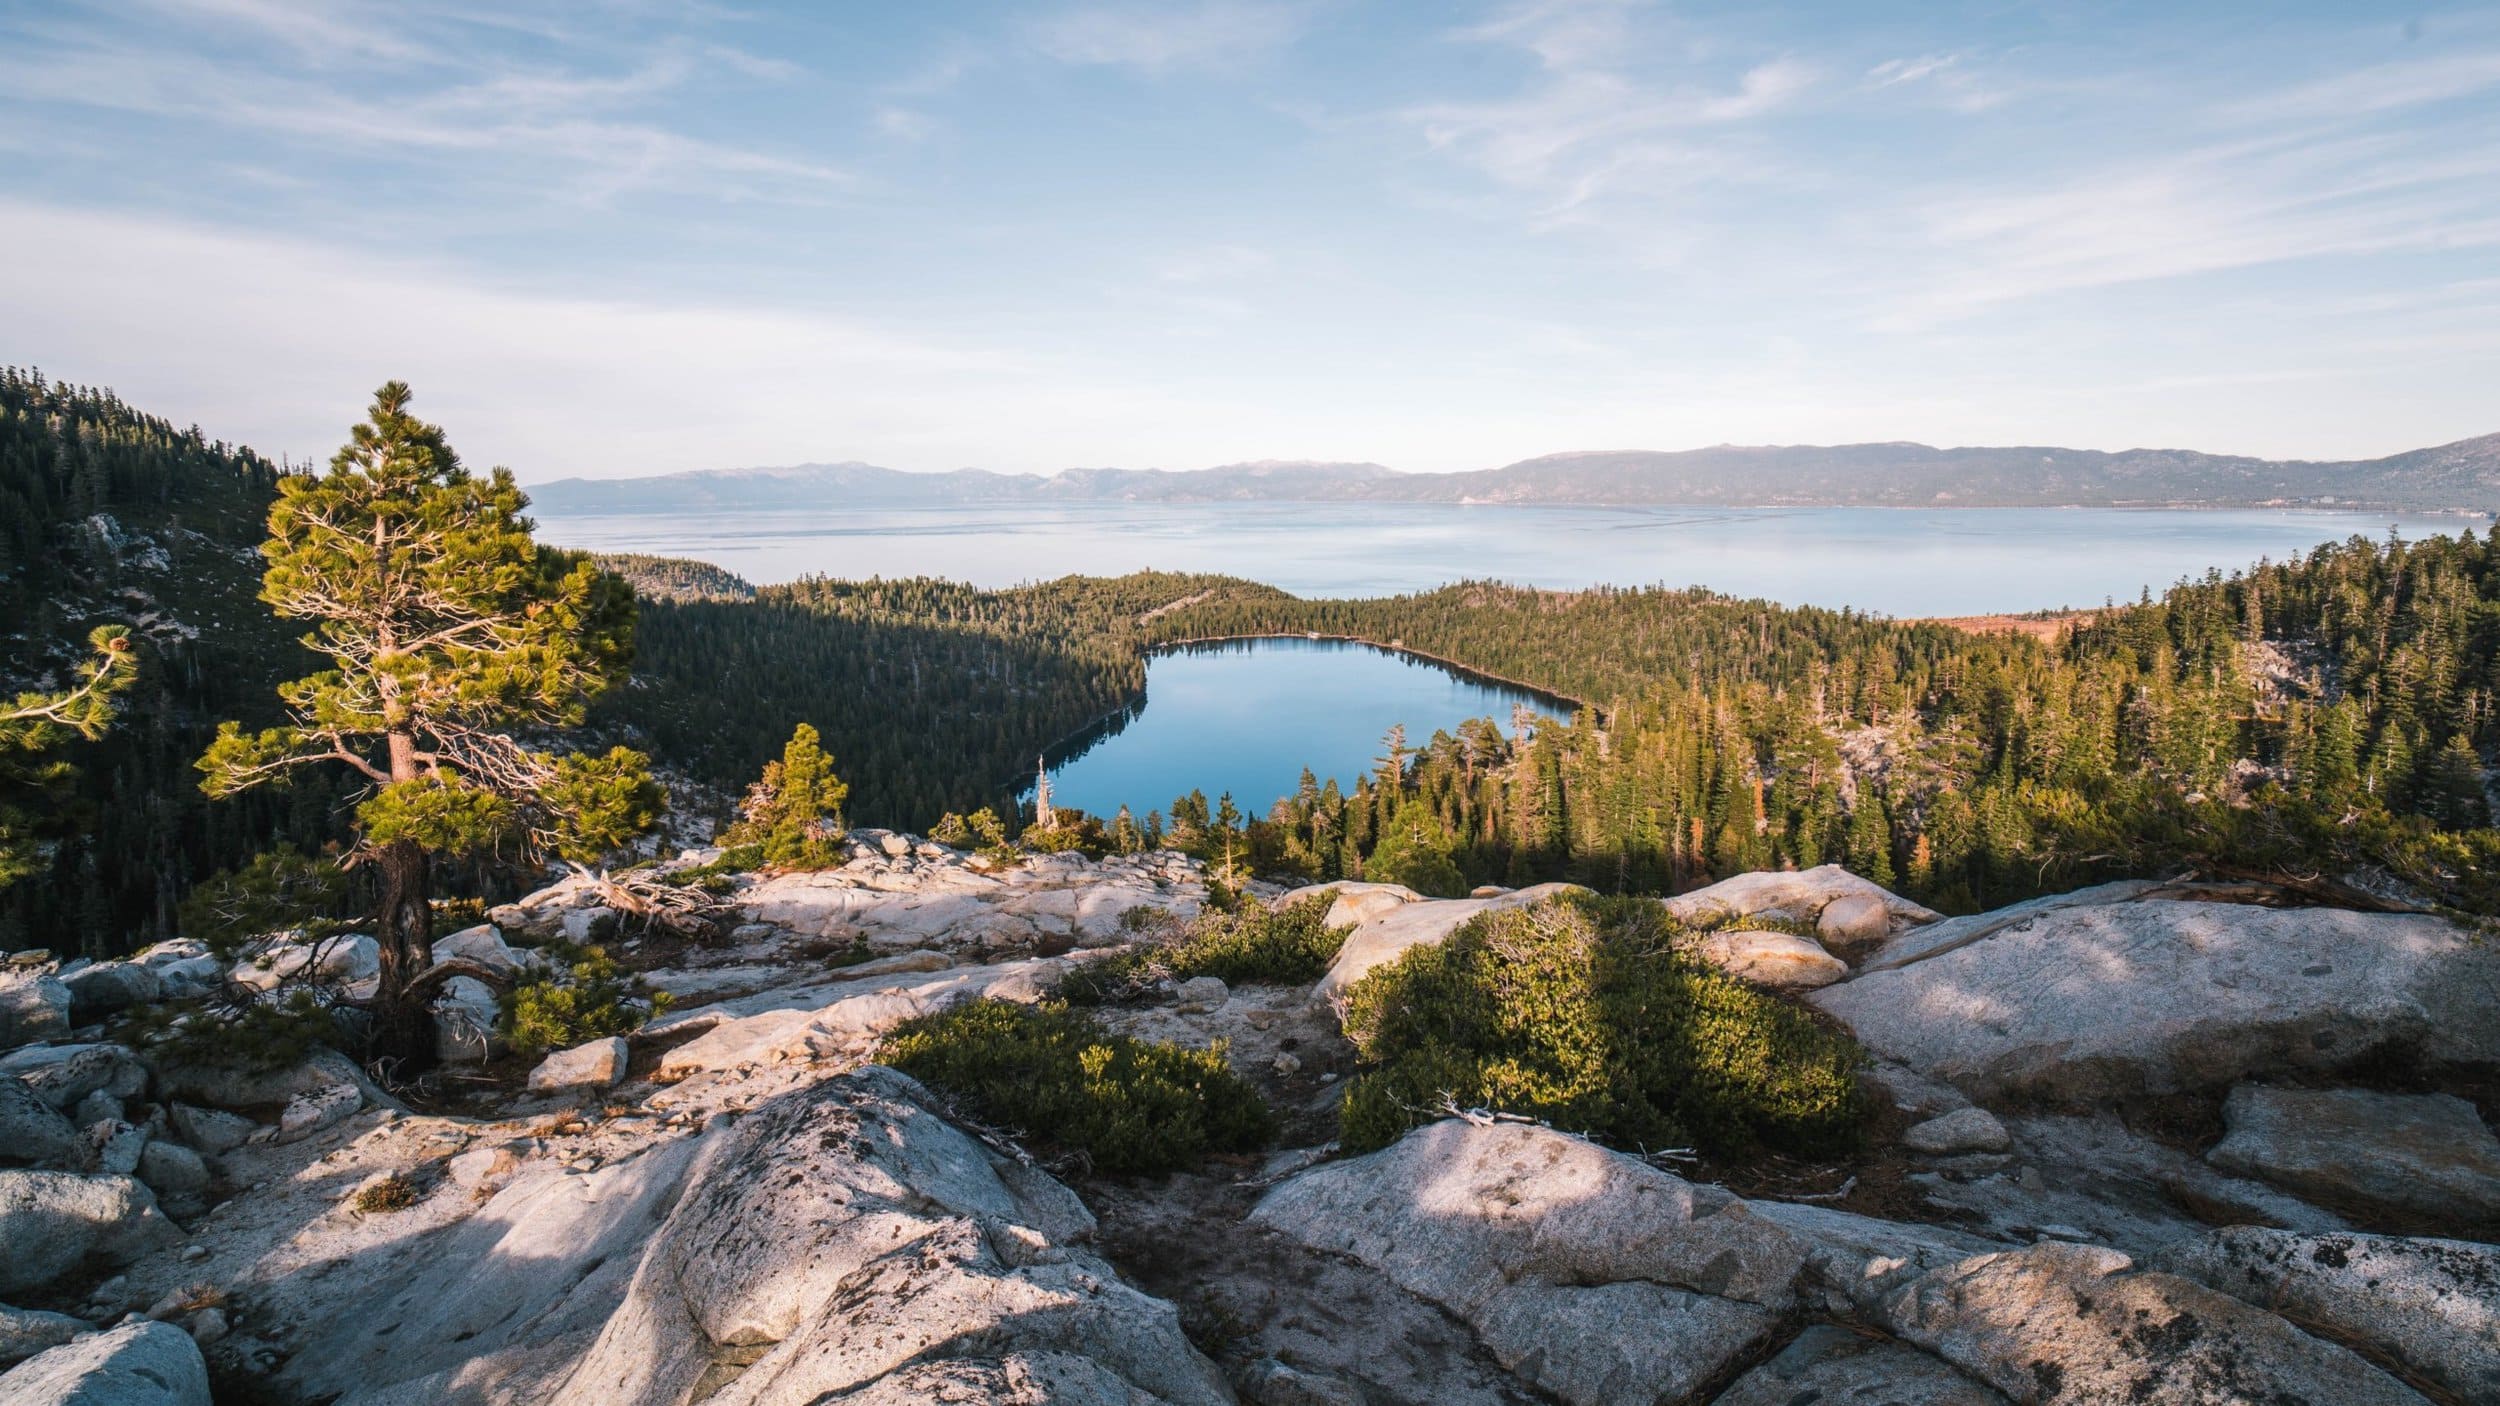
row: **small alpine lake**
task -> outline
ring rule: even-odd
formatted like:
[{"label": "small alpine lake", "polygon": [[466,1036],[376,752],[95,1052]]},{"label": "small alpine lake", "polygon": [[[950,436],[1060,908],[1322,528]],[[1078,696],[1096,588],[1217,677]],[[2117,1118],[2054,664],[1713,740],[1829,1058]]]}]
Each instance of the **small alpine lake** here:
[{"label": "small alpine lake", "polygon": [[1150,811],[1168,811],[1177,791],[1203,789],[1211,803],[1228,790],[1246,816],[1261,816],[1275,800],[1295,793],[1303,767],[1349,791],[1373,766],[1388,728],[1403,723],[1411,746],[1474,717],[1494,717],[1508,732],[1515,707],[1550,715],[1568,714],[1568,701],[1449,668],[1413,655],[1360,643],[1291,636],[1173,646],[1149,656],[1145,699],[1053,752],[1051,759],[1053,803],[1109,818],[1125,803],[1141,822]]}]

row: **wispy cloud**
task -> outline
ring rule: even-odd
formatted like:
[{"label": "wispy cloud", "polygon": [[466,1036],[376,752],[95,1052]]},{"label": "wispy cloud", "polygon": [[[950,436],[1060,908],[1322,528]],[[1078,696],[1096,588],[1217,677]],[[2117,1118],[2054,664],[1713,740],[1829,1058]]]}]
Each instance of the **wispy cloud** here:
[{"label": "wispy cloud", "polygon": [[[1903,297],[1884,320],[1886,326],[1913,327],[2043,295],[2324,259],[2434,253],[2500,246],[2500,130],[2482,124],[2393,126],[2374,120],[2394,105],[2356,102],[2334,116],[2314,95],[2349,83],[2351,76],[2188,110],[2173,121],[2188,140],[2169,148],[1978,187],[1924,191],[1915,220],[1941,259],[1927,273],[1900,280]],[[2290,111],[2313,113],[2312,120],[2296,125],[2257,116]]]},{"label": "wispy cloud", "polygon": [[1423,103],[1403,108],[1397,119],[1428,145],[1535,201],[1527,214],[1532,228],[1548,230],[1621,218],[1641,225],[1643,241],[1654,249],[1674,238],[1658,221],[1662,205],[1681,201],[1696,184],[1763,180],[1776,163],[1748,134],[1749,125],[1793,109],[1810,98],[1825,76],[1821,65],[1793,54],[1775,53],[1733,60],[1717,46],[1682,44],[1670,29],[1663,44],[1649,28],[1666,22],[1628,0],[1540,0],[1453,33],[1456,42],[1510,48],[1534,61],[1532,71],[1513,96]]},{"label": "wispy cloud", "polygon": [[2500,49],[2483,49],[2376,64],[2225,105],[2226,115],[2248,121],[2312,118],[2346,119],[2359,115],[2382,113],[2462,98],[2500,88]]},{"label": "wispy cloud", "polygon": [[445,11],[397,24],[358,7],[292,4],[284,0],[157,0],[191,28],[129,27],[65,21],[38,27],[0,54],[0,89],[14,99],[211,123],[333,153],[500,160],[512,164],[512,177],[580,198],[602,199],[639,189],[698,190],[729,198],[814,200],[848,180],[846,172],[823,161],[690,134],[647,115],[655,105],[723,74],[770,81],[789,75],[793,66],[721,45],[660,41],[627,47],[604,67],[479,61],[419,36],[432,29],[498,22]]},{"label": "wispy cloud", "polygon": [[1308,18],[1305,5],[1250,0],[1200,0],[1195,4],[1095,6],[1067,11],[1036,22],[1032,30],[1035,46],[1051,57],[1070,64],[1128,67],[1154,73],[1178,69],[1230,66],[1285,46],[1303,30]]},{"label": "wispy cloud", "polygon": [[[977,403],[1071,463],[1106,422],[1187,422],[1156,393],[1082,378],[1056,357],[1032,360],[979,339],[963,342],[813,310],[735,305],[681,298],[569,297],[502,285],[433,262],[378,258],[265,234],[0,201],[0,245],[30,256],[0,263],[0,307],[50,370],[106,382],[163,413],[211,424],[272,454],[326,452],[371,387],[392,376],[410,380],[473,461],[510,464],[530,482],[571,473],[650,471],[696,464],[793,462],[837,450],[917,469],[996,459],[963,409]],[[341,309],[390,309],[374,335],[338,336]],[[630,437],[584,432],[584,427],[629,424]],[[134,336],[148,342],[144,358],[130,353]]]}]

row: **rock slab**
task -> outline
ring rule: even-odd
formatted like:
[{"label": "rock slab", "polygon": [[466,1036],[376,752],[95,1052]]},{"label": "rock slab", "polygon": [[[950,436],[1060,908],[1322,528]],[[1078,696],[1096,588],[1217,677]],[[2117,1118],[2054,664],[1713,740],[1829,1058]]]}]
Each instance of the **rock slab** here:
[{"label": "rock slab", "polygon": [[2433,1221],[2486,1239],[2500,1233],[2500,1144],[2469,1103],[2449,1095],[2399,1095],[2356,1090],[2296,1090],[2242,1084],[2225,1101],[2226,1138],[2206,1155],[2212,1165],[2259,1179],[2303,1197],[2355,1214]]},{"label": "rock slab", "polygon": [[628,1043],[622,1036],[612,1036],[548,1055],[528,1075],[527,1088],[541,1092],[612,1087],[623,1079],[627,1071],[630,1050]]},{"label": "rock slab", "polygon": [[[1314,989],[1314,998],[1336,1002],[1360,978],[1376,968],[1394,961],[1416,946],[1437,945],[1472,918],[1486,912],[1531,906],[1567,894],[1592,892],[1581,886],[1567,883],[1545,883],[1481,899],[1400,901],[1362,922],[1348,935],[1332,965]],[[1337,907],[1345,907],[1350,899],[1341,895]]]},{"label": "rock slab", "polygon": [[2431,1067],[2500,1063],[2500,944],[2484,943],[2442,918],[2315,909],[2278,910],[2219,903],[2151,900],[2038,910],[2032,917],[1905,965],[1863,972],[1806,998],[1847,1025],[1870,1050],[1987,1103],[2014,1096],[2093,1105],[2128,1096],[2222,1089],[2260,1072],[2337,1070],[2376,1056],[2401,1055]]},{"label": "rock slab", "polygon": [[2351,1351],[2308,1336],[2281,1318],[2178,1276],[2134,1270],[2128,1255],[2101,1247],[2045,1242],[2024,1249],[1981,1256],[1929,1274],[1897,1291],[1884,1305],[1885,1327],[2019,1402],[2126,1402],[2160,1406],[2199,1406],[2215,1402],[2335,1403],[2339,1406],[2422,1406],[2423,1398]]},{"label": "rock slab", "polygon": [[40,1288],[95,1261],[122,1262],[182,1237],[180,1231],[158,1211],[155,1198],[145,1185],[125,1175],[83,1175],[65,1172],[13,1169],[0,1171],[0,1247],[0,1293]]},{"label": "rock slab", "polygon": [[0,1400],[15,1406],[210,1406],[211,1400],[206,1364],[194,1340],[179,1327],[145,1320],[46,1350],[0,1375]]},{"label": "rock slab", "polygon": [[1711,932],[1701,939],[1696,949],[1702,958],[1730,974],[1761,985],[1790,989],[1812,989],[1830,985],[1848,975],[1849,967],[1813,939],[1780,932],[1738,929]]},{"label": "rock slab", "polygon": [[2002,1406],[2006,1398],[1925,1353],[1903,1344],[1825,1324],[1810,1326],[1770,1360],[1746,1374],[1713,1400],[1712,1406],[1934,1406]]},{"label": "rock slab", "polygon": [[2336,1233],[2308,1235],[2256,1227],[2234,1227],[2169,1245],[2153,1258],[2157,1267],[2285,1315],[2325,1337],[2373,1349],[2467,1401],[2500,1401],[2500,1246],[2457,1241]]},{"label": "rock slab", "polygon": [[1315,1168],[1277,1186],[1251,1211],[1250,1223],[1373,1267],[1395,1284],[1460,1316],[1503,1366],[1537,1387],[1574,1403],[1678,1398],[1715,1379],[1766,1342],[1790,1304],[1811,1246],[1806,1240],[1754,1215],[1736,1198],[1552,1130],[1521,1124],[1475,1125],[1453,1119],[1417,1130],[1381,1151]]}]

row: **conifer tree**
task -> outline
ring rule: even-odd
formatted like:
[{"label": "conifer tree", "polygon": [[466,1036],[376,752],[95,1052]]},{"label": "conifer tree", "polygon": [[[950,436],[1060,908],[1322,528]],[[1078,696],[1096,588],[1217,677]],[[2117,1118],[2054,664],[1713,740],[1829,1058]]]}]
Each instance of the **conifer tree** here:
[{"label": "conifer tree", "polygon": [[838,844],[846,833],[841,816],[850,788],[833,771],[833,759],[822,749],[820,734],[811,724],[799,723],[778,761],[768,763],[761,779],[748,790],[740,821],[724,838],[731,844],[760,844],[766,864],[781,868],[812,869],[836,866],[844,859]]},{"label": "conifer tree", "polygon": [[228,722],[198,764],[212,797],[283,780],[302,767],[344,767],[369,787],[356,812],[357,860],[376,866],[381,897],[375,923],[382,968],[376,1000],[383,1045],[422,1049],[426,1018],[413,981],[427,966],[433,862],[518,840],[528,852],[582,855],[651,823],[657,808],[644,757],[621,747],[600,757],[561,757],[531,748],[515,734],[577,725],[587,702],[619,680],[631,660],[632,591],[587,562],[534,543],[524,495],[505,468],[479,478],[463,467],[439,428],[410,415],[408,386],[389,382],[323,475],[287,479],[269,513],[262,598],[282,617],[313,622],[304,641],[329,667],[279,687],[288,723],[253,735]]},{"label": "conifer tree", "polygon": [[126,627],[104,626],[89,637],[93,652],[75,685],[55,693],[26,692],[0,710],[0,888],[30,875],[36,867],[38,814],[34,808],[47,793],[56,792],[72,777],[72,765],[55,754],[72,737],[93,741],[101,737],[113,718],[113,696],[129,685],[136,675],[135,657]]}]

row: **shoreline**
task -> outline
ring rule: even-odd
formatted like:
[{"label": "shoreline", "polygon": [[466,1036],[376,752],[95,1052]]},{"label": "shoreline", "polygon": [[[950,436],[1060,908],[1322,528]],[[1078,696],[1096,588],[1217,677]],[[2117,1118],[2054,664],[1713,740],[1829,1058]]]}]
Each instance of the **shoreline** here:
[{"label": "shoreline", "polygon": [[1201,636],[1158,642],[1146,649],[1148,658],[1160,651],[1198,645],[1212,645],[1277,640],[1357,645],[1426,662],[1467,680],[1502,686],[1566,704],[1574,711],[1594,709],[1591,703],[1555,689],[1501,675],[1404,644],[1324,632],[1270,631],[1239,634]]},{"label": "shoreline", "polygon": [[[1567,705],[1573,712],[1595,711],[1592,704],[1556,690],[1499,675],[1408,646],[1343,635],[1305,632],[1263,632],[1200,637],[1158,642],[1142,651],[1149,662],[1155,654],[1194,646],[1256,643],[1262,641],[1322,642],[1359,646],[1429,664],[1468,681],[1508,688]],[[1053,770],[1079,758],[1104,736],[1116,734],[1102,731],[1116,720],[1138,714],[1148,699],[1142,689],[1138,696],[1098,716],[1040,749],[1041,758],[1053,758]],[[1031,790],[1030,776],[1007,781],[1007,789],[1020,806]],[[1057,755],[1081,741],[1085,748],[1071,755]]]}]

